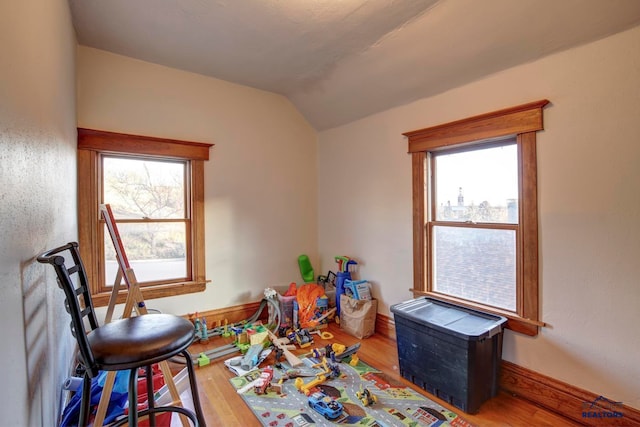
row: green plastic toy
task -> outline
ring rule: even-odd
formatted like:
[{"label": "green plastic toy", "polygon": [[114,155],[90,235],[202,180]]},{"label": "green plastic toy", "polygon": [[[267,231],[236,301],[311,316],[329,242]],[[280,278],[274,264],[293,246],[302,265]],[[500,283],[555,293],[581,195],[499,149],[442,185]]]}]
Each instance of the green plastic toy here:
[{"label": "green plastic toy", "polygon": [[303,254],[298,257],[298,262],[301,274],[304,282],[307,283],[313,283],[315,280],[314,271],[309,259],[307,255]]}]

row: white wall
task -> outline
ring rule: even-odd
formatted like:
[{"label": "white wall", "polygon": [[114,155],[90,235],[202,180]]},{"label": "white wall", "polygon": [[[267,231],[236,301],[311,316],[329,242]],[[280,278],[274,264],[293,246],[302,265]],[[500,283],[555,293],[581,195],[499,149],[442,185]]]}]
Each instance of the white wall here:
[{"label": "white wall", "polygon": [[296,109],[282,96],[85,47],[78,47],[78,126],[111,131],[211,143],[215,144],[210,153],[211,159],[205,163],[205,198],[206,258],[207,278],[212,280],[205,292],[150,301],[148,305],[164,312],[183,314],[225,307],[260,300],[266,287],[272,285],[287,286],[291,281],[302,282],[297,263],[297,256],[305,252],[317,265],[316,134]]},{"label": "white wall", "polygon": [[545,130],[538,135],[541,301],[542,319],[549,324],[535,339],[506,331],[503,359],[640,409],[640,340],[637,329],[640,324],[640,224],[640,143],[640,27],[618,35],[503,72],[465,86],[319,134],[319,247],[323,269],[335,268],[334,255],[350,255],[361,261],[359,276],[371,280],[383,314],[389,315],[389,306],[411,297],[412,263],[411,165],[406,140],[401,133],[545,98],[552,102],[544,111]]},{"label": "white wall", "polygon": [[42,251],[77,239],[75,93],[75,40],[67,2],[63,0],[25,0],[0,2],[0,147],[0,317],[2,349],[0,360],[3,384],[0,388],[0,424],[8,426],[56,426],[61,403],[61,385],[69,373],[73,346],[61,292],[56,285],[52,268],[36,263],[35,258]]}]

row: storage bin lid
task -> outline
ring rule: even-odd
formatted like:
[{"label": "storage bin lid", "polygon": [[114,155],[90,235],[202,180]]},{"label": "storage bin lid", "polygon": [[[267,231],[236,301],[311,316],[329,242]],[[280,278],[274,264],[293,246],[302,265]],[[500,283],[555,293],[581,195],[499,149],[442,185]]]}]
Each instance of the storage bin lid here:
[{"label": "storage bin lid", "polygon": [[467,340],[477,340],[491,337],[502,332],[502,326],[507,321],[505,317],[482,312],[428,297],[422,297],[391,306],[390,310],[395,315],[406,318],[420,324],[431,327]]}]

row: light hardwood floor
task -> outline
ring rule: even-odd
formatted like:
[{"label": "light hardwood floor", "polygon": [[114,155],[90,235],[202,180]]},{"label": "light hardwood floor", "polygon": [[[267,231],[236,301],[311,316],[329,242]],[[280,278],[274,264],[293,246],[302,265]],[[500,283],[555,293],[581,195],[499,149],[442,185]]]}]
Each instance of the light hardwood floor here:
[{"label": "light hardwood floor", "polygon": [[[558,427],[579,425],[574,422],[517,397],[501,392],[494,398],[483,404],[478,413],[474,415],[465,414],[460,410],[425,392],[400,376],[398,368],[397,350],[395,341],[378,334],[366,339],[359,340],[341,331],[336,324],[331,324],[328,330],[335,336],[331,342],[339,342],[345,345],[350,345],[360,341],[361,345],[358,355],[363,361],[368,362],[397,380],[409,386],[445,407],[459,414],[468,421],[477,426],[511,426],[534,427],[551,426]],[[224,358],[219,358],[208,365],[196,369],[200,398],[208,426],[238,426],[249,427],[261,425],[228,381],[233,375],[223,364]],[[193,355],[229,343],[231,339],[216,337],[210,340],[208,344],[194,344],[190,350]],[[314,334],[314,346],[319,347],[330,343],[320,339]],[[261,365],[273,363],[273,354]],[[304,349],[296,353],[305,353]]]}]

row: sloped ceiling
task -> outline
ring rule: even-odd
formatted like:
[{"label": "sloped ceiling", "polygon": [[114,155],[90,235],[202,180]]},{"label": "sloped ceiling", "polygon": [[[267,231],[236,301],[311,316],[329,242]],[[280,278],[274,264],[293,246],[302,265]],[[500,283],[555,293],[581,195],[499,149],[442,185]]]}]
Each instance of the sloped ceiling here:
[{"label": "sloped ceiling", "polygon": [[69,0],[74,24],[80,44],[281,94],[289,98],[317,130],[324,130],[476,80],[492,73],[613,34],[640,24],[640,0]]}]

